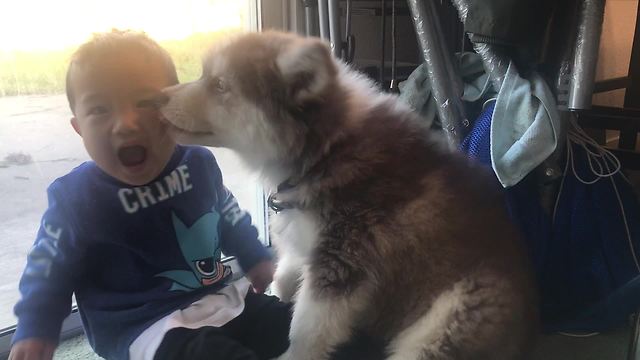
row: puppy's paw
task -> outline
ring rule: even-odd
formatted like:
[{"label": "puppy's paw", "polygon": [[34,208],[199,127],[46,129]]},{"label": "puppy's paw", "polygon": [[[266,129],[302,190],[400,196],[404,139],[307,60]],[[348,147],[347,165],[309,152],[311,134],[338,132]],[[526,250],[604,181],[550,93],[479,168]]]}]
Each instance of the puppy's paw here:
[{"label": "puppy's paw", "polygon": [[328,360],[328,356],[326,356],[308,351],[300,352],[302,351],[294,351],[288,350],[278,357],[272,360]]},{"label": "puppy's paw", "polygon": [[297,284],[288,283],[276,280],[272,283],[272,287],[273,294],[277,296],[282,302],[293,302],[298,288]]},{"label": "puppy's paw", "polygon": [[278,357],[271,360],[293,360],[295,359],[292,355],[291,351],[287,350],[286,352],[282,354]]}]

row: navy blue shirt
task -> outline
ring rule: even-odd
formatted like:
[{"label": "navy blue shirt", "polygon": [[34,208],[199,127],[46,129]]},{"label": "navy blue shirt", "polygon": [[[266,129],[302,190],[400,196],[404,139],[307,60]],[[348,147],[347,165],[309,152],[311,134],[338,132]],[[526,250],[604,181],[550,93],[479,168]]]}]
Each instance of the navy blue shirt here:
[{"label": "navy blue shirt", "polygon": [[29,338],[43,338],[58,342],[62,320],[71,312],[71,297],[74,292],[89,342],[98,354],[108,359],[127,359],[130,343],[150,325],[171,312],[189,305],[203,296],[223,288],[231,273],[230,268],[220,263],[221,251],[230,256],[235,256],[245,272],[259,262],[271,257],[258,238],[249,215],[240,209],[234,197],[223,184],[220,170],[211,152],[205,148],[177,146],[166,168],[155,180],[144,186],[129,186],[107,175],[92,162],[86,162],[52,183],[48,189],[49,206],[44,215],[34,246],[29,254],[27,264],[19,285],[22,297],[14,308],[19,321],[13,342]]}]

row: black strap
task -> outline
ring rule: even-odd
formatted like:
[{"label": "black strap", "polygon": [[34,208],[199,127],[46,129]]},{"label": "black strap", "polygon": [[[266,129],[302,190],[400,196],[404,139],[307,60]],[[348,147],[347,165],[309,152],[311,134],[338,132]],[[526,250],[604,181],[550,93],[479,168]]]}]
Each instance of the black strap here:
[{"label": "black strap", "polygon": [[295,208],[294,204],[288,202],[277,200],[277,194],[285,191],[290,189],[294,187],[288,180],[281,183],[277,188],[277,192],[270,194],[268,198],[267,203],[270,209],[277,213],[284,210]]}]

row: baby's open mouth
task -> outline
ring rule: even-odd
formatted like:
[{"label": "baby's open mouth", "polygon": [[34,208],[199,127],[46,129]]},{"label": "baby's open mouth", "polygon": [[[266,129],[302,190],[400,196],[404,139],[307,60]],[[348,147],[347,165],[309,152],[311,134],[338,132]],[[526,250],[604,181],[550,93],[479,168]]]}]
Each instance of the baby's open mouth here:
[{"label": "baby's open mouth", "polygon": [[121,163],[125,166],[130,167],[142,164],[146,160],[147,154],[145,147],[138,145],[130,146],[121,147],[118,151],[118,157]]}]

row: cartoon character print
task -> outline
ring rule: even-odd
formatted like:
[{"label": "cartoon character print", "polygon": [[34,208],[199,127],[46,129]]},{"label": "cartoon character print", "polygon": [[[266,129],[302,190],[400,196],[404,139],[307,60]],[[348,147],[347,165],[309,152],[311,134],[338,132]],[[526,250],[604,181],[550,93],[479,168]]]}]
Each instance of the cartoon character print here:
[{"label": "cartoon character print", "polygon": [[230,275],[231,268],[220,263],[221,251],[219,246],[218,225],[221,216],[214,209],[199,218],[191,227],[188,227],[172,212],[172,220],[177,240],[185,261],[189,264],[191,271],[185,270],[174,270],[166,271],[156,275],[174,280],[170,290],[189,291],[214,284]]}]

